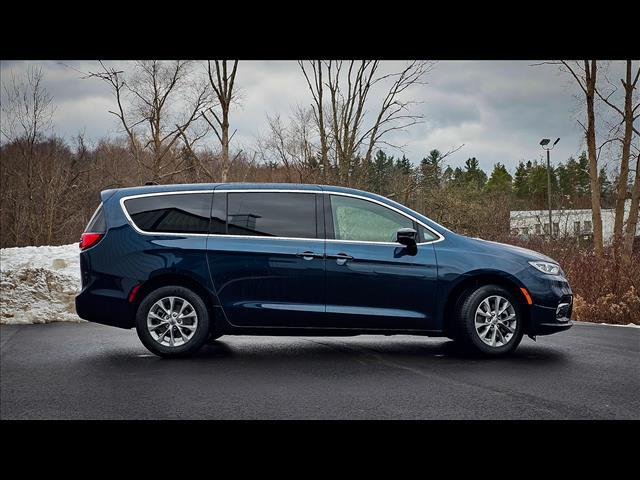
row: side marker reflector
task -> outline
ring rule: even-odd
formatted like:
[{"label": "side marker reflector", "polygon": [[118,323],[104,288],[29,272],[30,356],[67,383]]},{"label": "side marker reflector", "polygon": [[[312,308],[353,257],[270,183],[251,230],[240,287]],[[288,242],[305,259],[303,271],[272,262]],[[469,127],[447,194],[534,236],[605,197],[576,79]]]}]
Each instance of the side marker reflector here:
[{"label": "side marker reflector", "polygon": [[134,286],[131,291],[128,298],[129,303],[133,302],[134,298],[138,291],[141,286],[141,284],[138,284]]},{"label": "side marker reflector", "polygon": [[532,305],[532,303],[533,303],[530,295],[526,289],[522,287],[520,289],[522,292],[526,300],[528,305]]}]

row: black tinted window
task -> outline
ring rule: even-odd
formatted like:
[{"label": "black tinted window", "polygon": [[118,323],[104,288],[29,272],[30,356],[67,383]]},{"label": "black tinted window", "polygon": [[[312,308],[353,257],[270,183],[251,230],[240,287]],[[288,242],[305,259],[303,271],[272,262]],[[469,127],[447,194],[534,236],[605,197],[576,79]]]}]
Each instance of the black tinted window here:
[{"label": "black tinted window", "polygon": [[97,233],[104,233],[106,230],[106,223],[102,204],[101,203],[90,220],[84,232]]},{"label": "black tinted window", "polygon": [[248,192],[250,193],[228,193],[228,233],[234,235],[273,236],[307,238],[316,238],[316,195],[303,193]]},{"label": "black tinted window", "polygon": [[197,193],[195,194],[183,194],[161,195],[136,198],[125,201],[125,206],[134,223],[142,230],[152,232],[193,233],[208,233],[212,193]]}]

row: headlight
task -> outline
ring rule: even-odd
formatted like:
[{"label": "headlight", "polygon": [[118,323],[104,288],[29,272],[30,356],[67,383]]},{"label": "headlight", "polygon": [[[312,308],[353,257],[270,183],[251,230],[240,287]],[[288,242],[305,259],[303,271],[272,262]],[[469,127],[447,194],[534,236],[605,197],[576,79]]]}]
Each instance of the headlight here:
[{"label": "headlight", "polygon": [[552,275],[556,275],[560,274],[561,270],[559,265],[554,263],[547,262],[541,261],[530,261],[529,264],[538,270],[544,273]]}]

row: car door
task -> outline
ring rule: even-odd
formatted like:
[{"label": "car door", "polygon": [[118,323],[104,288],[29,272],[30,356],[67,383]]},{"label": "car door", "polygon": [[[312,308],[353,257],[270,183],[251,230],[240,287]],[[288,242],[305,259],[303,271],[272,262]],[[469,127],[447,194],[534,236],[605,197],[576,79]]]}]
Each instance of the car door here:
[{"label": "car door", "polygon": [[[325,198],[325,216],[327,240],[326,249],[326,301],[327,323],[336,327],[349,328],[406,329],[428,330],[433,327],[433,317],[436,305],[437,267],[434,247],[430,242],[437,238],[425,227],[395,208],[369,198],[337,193],[326,193]],[[395,241],[398,228],[417,228],[419,232],[417,249],[404,246]]]},{"label": "car door", "polygon": [[300,327],[322,323],[325,303],[324,262],[324,229],[322,203],[318,203],[318,191],[259,191],[215,190],[212,211],[211,232],[207,245],[207,257],[213,283],[221,305],[230,323],[237,326],[250,327]]}]

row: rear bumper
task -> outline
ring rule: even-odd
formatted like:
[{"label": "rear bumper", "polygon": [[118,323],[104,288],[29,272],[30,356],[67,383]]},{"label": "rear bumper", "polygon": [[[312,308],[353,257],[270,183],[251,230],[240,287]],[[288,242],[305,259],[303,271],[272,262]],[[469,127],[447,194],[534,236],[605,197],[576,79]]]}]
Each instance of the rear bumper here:
[{"label": "rear bumper", "polygon": [[127,300],[97,293],[87,289],[84,289],[75,299],[76,312],[80,318],[92,322],[122,328],[129,329],[134,326],[134,314],[132,306]]}]

